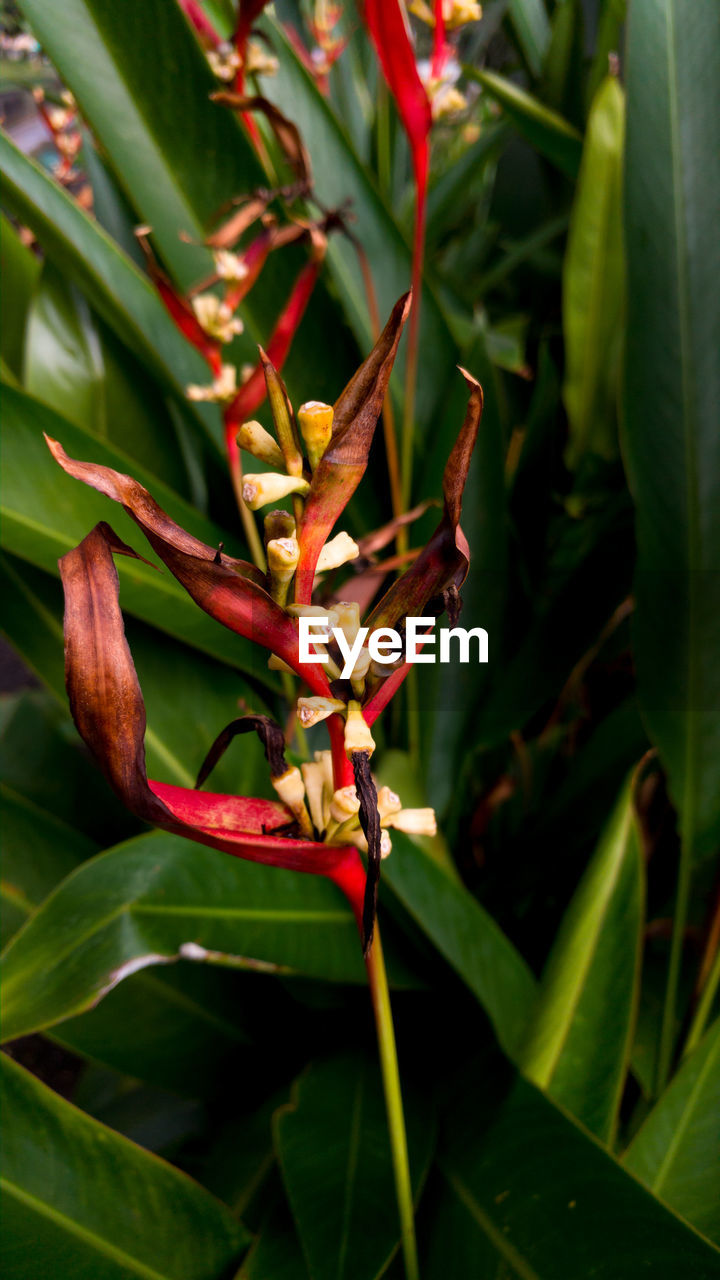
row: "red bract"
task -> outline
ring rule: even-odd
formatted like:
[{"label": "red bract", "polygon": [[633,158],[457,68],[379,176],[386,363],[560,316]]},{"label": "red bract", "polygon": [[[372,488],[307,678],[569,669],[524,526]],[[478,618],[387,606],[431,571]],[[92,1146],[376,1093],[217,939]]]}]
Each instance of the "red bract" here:
[{"label": "red bract", "polygon": [[424,207],[427,183],[429,158],[429,136],[432,124],[432,115],[429,99],[418,73],[413,45],[399,0],[365,0],[365,18],[388,86],[396,102],[399,113],[410,143],[419,207]]},{"label": "red bract", "polygon": [[221,43],[220,37],[198,0],[179,0],[180,6],[203,43],[207,48],[214,49]]}]

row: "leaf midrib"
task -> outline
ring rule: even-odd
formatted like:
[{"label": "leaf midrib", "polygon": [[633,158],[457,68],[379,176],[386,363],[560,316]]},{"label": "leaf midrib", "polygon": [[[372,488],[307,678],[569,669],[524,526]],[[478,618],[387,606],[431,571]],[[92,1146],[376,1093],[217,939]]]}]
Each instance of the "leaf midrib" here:
[{"label": "leaf midrib", "polygon": [[98,1253],[125,1268],[129,1267],[133,1274],[144,1280],[173,1280],[169,1273],[160,1273],[105,1239],[7,1178],[2,1175],[0,1185],[9,1194],[31,1209],[34,1213],[49,1220],[70,1234],[86,1243]]},{"label": "leaf midrib", "polygon": [[669,1172],[681,1141],[690,1123],[695,1103],[704,1086],[708,1074],[715,1065],[720,1047],[720,1036],[711,1049],[686,1102],[681,1119],[675,1130],[664,1157],[651,1184],[653,1190],[660,1196],[662,1187]]},{"label": "leaf midrib", "polygon": [[444,1167],[443,1174],[463,1205],[497,1251],[509,1264],[521,1280],[541,1280],[540,1276],[512,1244],[476,1201],[469,1189],[458,1175]]}]

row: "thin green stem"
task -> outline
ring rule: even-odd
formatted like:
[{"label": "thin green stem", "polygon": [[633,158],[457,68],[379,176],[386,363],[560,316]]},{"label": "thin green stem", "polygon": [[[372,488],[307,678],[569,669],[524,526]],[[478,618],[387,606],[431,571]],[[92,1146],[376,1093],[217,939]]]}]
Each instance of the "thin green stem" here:
[{"label": "thin green stem", "polygon": [[668,1080],[674,1057],[678,992],[681,973],[684,939],[688,915],[692,874],[693,849],[694,845],[691,819],[683,825],[681,836],[681,849],[671,948],[655,1085],[656,1097],[663,1092]]},{"label": "thin green stem", "polygon": [[689,1031],[683,1053],[683,1057],[689,1055],[695,1048],[703,1036],[720,984],[720,950],[718,950],[704,986]]},{"label": "thin green stem", "polygon": [[418,1262],[414,1223],[414,1212],[406,1135],[396,1045],[387,977],[378,925],[376,921],[374,939],[366,961],[366,965],[375,1018],[392,1156],[395,1183],[401,1230],[401,1240],[407,1280],[419,1280]]}]

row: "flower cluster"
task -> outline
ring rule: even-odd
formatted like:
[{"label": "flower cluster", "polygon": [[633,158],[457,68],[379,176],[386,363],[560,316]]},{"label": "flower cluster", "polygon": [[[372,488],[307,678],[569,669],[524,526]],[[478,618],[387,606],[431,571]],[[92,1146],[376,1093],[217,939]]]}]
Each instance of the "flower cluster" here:
[{"label": "flower cluster", "polygon": [[[155,552],[199,606],[219,622],[270,651],[270,664],[293,671],[309,690],[297,697],[297,715],[302,726],[326,723],[331,746],[299,766],[286,763],[283,731],[265,716],[246,715],[222,730],[202,765],[194,791],[147,779],[144,755],[145,708],[121,619],[114,555],[138,555],[101,522],[60,564],[65,594],[66,676],[71,708],[78,729],[123,801],[146,821],[241,857],[329,877],[342,888],[354,908],[366,952],[372,941],[380,861],[391,848],[388,828],[432,835],[436,826],[432,809],[404,809],[398,797],[386,787],[377,788],[369,764],[375,749],[371,726],[403,682],[411,664],[405,659],[390,669],[372,663],[367,648],[361,648],[350,674],[341,673],[329,634],[319,637],[313,663],[302,660],[298,620],[314,614],[313,591],[319,573],[352,559],[358,547],[346,533],[329,536],[366,470],[371,444],[411,299],[407,294],[396,305],[375,347],[332,407],[309,401],[295,415],[279,374],[263,351],[260,355],[278,439],[249,421],[240,428],[242,444],[284,470],[245,477],[248,501],[257,507],[284,494],[292,495],[293,511],[273,510],[264,517],[268,572],[203,544],[175,524],[138,482],[106,467],[69,458],[57,440],[47,443],[62,469],[125,507]],[[407,615],[457,609],[457,592],[467,572],[470,554],[459,524],[463,491],[482,409],[482,390],[470,375],[463,372],[470,393],[467,414],[443,475],[443,515],[430,541],[375,605],[365,623],[369,636],[384,628],[402,626]],[[219,757],[238,733],[257,732],[263,742],[277,801],[212,794],[200,790]],[[360,608],[354,600],[334,599],[329,614],[351,648],[360,627]]]}]

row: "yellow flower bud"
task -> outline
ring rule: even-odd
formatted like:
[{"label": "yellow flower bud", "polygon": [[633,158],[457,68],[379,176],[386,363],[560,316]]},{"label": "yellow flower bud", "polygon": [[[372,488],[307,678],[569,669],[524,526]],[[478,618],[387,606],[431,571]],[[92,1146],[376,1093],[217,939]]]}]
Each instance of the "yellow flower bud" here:
[{"label": "yellow flower bud", "polygon": [[299,559],[300,550],[296,537],[271,539],[266,546],[266,551],[272,598],[284,606],[287,597],[288,587],[292,579]]},{"label": "yellow flower bud", "polygon": [[403,809],[387,818],[387,825],[407,834],[433,836],[437,834],[437,825],[435,811],[431,808],[424,808],[420,809]]},{"label": "yellow flower bud", "polygon": [[369,727],[365,721],[359,702],[351,700],[348,704],[344,743],[345,752],[348,756],[357,751],[365,751],[370,757],[375,749],[375,743]]},{"label": "yellow flower bud", "polygon": [[333,714],[345,711],[345,704],[338,699],[328,698],[321,696],[299,697],[297,703],[298,720],[304,728],[309,728],[324,720]]},{"label": "yellow flower bud", "polygon": [[266,75],[271,76],[277,73],[279,65],[278,59],[271,55],[259,41],[250,40],[247,45],[244,62],[244,70],[247,75]]},{"label": "yellow flower bud", "polygon": [[359,813],[360,803],[354,784],[339,789],[334,792],[329,807],[331,819],[340,824]]},{"label": "yellow flower bud", "polygon": [[254,511],[271,502],[275,502],[294,493],[303,495],[307,493],[309,486],[308,482],[301,478],[269,472],[258,474],[247,474],[243,481],[242,497],[249,508]]},{"label": "yellow flower bud", "polygon": [[329,819],[329,805],[328,782],[324,762],[317,761],[301,763],[301,770],[305,788],[307,803],[314,826],[317,832],[323,834]]},{"label": "yellow flower bud", "polygon": [[354,601],[340,601],[334,603],[333,607],[338,619],[336,625],[341,628],[348,642],[352,646],[356,638],[360,625],[360,611],[359,604]]},{"label": "yellow flower bud", "polygon": [[252,420],[242,424],[237,433],[236,440],[239,448],[245,450],[263,462],[276,468],[281,468],[285,465],[282,452],[273,437],[262,426],[259,422]]},{"label": "yellow flower bud", "polygon": [[248,268],[241,256],[227,249],[217,249],[213,254],[217,275],[223,280],[234,283],[240,282],[248,275]]},{"label": "yellow flower bud", "polygon": [[391,815],[397,814],[402,808],[402,804],[398,795],[392,791],[388,786],[382,786],[377,793],[377,803],[381,824],[385,824]]},{"label": "yellow flower bud", "polygon": [[296,819],[303,835],[312,838],[314,834],[310,818],[305,805],[305,791],[301,771],[295,766],[291,766],[284,774],[270,779],[279,798],[287,807]]},{"label": "yellow flower bud", "polygon": [[332,407],[321,402],[309,401],[301,406],[297,413],[298,425],[313,472],[325,451],[332,435],[333,419],[333,411]]},{"label": "yellow flower bud", "polygon": [[232,312],[226,304],[214,294],[208,293],[200,295],[192,300],[193,309],[199,322],[206,333],[211,337],[225,343],[230,342],[234,336],[242,333],[244,327],[239,317],[234,317]]},{"label": "yellow flower bud", "polygon": [[210,386],[191,384],[186,389],[187,396],[191,401],[202,402],[221,403],[232,399],[236,392],[236,371],[235,366],[228,364],[223,364],[219,375]]},{"label": "yellow flower bud", "polygon": [[346,532],[341,532],[323,546],[320,552],[316,568],[317,573],[327,572],[341,566],[359,555],[359,547]]}]

